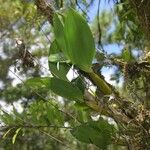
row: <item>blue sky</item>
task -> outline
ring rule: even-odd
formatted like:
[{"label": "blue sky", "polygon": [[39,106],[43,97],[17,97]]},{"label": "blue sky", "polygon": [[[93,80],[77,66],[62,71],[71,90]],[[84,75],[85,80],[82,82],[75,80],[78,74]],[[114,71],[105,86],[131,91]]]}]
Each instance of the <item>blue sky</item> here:
[{"label": "blue sky", "polygon": [[[108,54],[114,53],[118,54],[120,53],[122,48],[124,47],[120,46],[119,45],[114,43],[115,44],[103,45],[104,49],[107,53]],[[111,83],[112,85],[116,85],[116,82],[112,81],[110,81],[111,75],[112,74],[114,73],[115,69],[116,68],[112,68],[104,67],[102,69],[102,73],[104,76],[107,82]],[[99,0],[95,0],[93,4],[90,8],[88,12],[88,16],[90,20],[91,22],[97,14],[97,12]],[[113,8],[114,4],[111,0],[108,4],[108,0],[101,0],[100,7],[100,13],[105,10],[112,11],[113,11]],[[120,86],[121,86],[123,81],[121,78],[119,85]]]},{"label": "blue sky", "polygon": [[[98,6],[99,0],[96,0],[95,0],[93,4],[90,8],[88,14],[88,15],[91,21],[92,20],[93,20],[95,16],[97,13]],[[100,12],[102,12],[104,10],[111,10],[113,7],[113,3],[111,0],[108,4],[108,0],[100,0],[101,2],[100,3]]]},{"label": "blue sky", "polygon": [[[118,54],[122,51],[120,51],[122,48],[122,46],[120,46],[117,44],[111,44],[109,45],[103,45],[105,50],[107,53],[108,54],[114,53]],[[95,0],[93,4],[88,11],[87,15],[88,15],[90,21],[92,21],[95,17],[97,14],[99,0]],[[100,13],[105,10],[112,11],[113,11],[113,7],[114,5],[113,1],[110,1],[108,4],[108,0],[100,0]]]}]

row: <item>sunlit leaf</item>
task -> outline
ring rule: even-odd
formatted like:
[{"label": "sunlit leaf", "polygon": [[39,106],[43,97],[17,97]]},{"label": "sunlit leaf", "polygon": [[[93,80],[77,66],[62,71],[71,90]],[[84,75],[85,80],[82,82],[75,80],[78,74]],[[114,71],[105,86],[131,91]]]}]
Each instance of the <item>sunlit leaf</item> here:
[{"label": "sunlit leaf", "polygon": [[15,133],[12,139],[12,143],[14,144],[16,140],[16,138],[18,134],[21,129],[22,128],[18,128]]},{"label": "sunlit leaf", "polygon": [[48,87],[50,84],[50,78],[48,77],[36,77],[26,80],[25,85],[30,87],[34,89],[43,88],[48,88]]},{"label": "sunlit leaf", "polygon": [[7,135],[8,133],[9,135],[9,132],[14,128],[9,128],[11,129],[7,130],[7,132],[5,132],[2,138],[4,139]]},{"label": "sunlit leaf", "polygon": [[68,56],[72,63],[76,65],[81,69],[85,71],[90,72],[91,70],[91,66],[93,58],[95,54],[95,46],[93,37],[89,27],[87,23],[84,18],[72,9],[70,9],[67,14],[65,21],[64,30],[65,37],[66,47],[67,48],[63,49],[64,53]]}]

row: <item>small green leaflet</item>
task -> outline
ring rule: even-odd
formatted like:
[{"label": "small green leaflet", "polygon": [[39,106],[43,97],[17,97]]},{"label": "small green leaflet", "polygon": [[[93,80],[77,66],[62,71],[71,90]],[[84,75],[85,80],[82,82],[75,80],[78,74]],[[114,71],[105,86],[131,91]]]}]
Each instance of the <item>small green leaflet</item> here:
[{"label": "small green leaflet", "polygon": [[134,60],[134,57],[132,55],[131,50],[130,50],[126,48],[124,49],[123,49],[122,53],[122,57],[126,62],[130,62]]},{"label": "small green leaflet", "polygon": [[8,129],[10,130],[6,130],[8,131],[4,134],[2,138],[4,139],[7,135],[13,128]]},{"label": "small green leaflet", "polygon": [[22,128],[18,128],[15,133],[12,139],[12,143],[14,144],[16,140],[16,138],[18,134],[21,129]]}]

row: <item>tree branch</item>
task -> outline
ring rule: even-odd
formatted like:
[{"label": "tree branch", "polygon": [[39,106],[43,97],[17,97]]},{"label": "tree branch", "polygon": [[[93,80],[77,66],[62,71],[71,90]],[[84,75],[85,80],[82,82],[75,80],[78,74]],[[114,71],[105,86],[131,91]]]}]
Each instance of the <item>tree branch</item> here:
[{"label": "tree branch", "polygon": [[36,0],[35,3],[35,4],[37,7],[37,8],[41,14],[43,14],[46,18],[47,16],[48,21],[53,25],[53,20],[54,10],[51,5],[46,3],[45,0]]}]

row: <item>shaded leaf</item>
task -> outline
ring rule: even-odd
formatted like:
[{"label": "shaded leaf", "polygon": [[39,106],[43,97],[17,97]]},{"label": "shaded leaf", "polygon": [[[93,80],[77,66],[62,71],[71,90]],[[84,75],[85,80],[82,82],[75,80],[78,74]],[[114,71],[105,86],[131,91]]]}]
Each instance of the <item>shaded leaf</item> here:
[{"label": "shaded leaf", "polygon": [[49,67],[52,74],[56,77],[60,78],[60,79],[68,81],[67,77],[66,76],[70,68],[70,66],[65,63],[61,63],[57,64],[59,63],[49,62]]},{"label": "shaded leaf", "polygon": [[84,78],[80,76],[81,77],[78,77],[72,80],[72,83],[78,87],[82,92],[83,94],[86,87],[86,84],[84,82]]},{"label": "shaded leaf", "polygon": [[51,43],[49,51],[49,55],[53,54],[57,54],[57,53],[61,52],[61,51],[57,43],[56,39]]},{"label": "shaded leaf", "polygon": [[54,31],[56,40],[60,48],[65,54],[65,56],[69,56],[68,55],[66,52],[66,44],[64,36],[64,27],[57,14],[55,14],[54,17]]},{"label": "shaded leaf", "polygon": [[99,119],[101,120],[95,122],[95,121],[88,122],[83,124],[79,126],[74,128],[71,132],[73,136],[77,138],[79,140],[83,142],[91,144],[95,144],[96,145],[102,149],[107,149],[107,147],[110,143],[111,145],[111,138],[114,133],[114,127],[112,125],[108,124],[108,122],[102,119]]},{"label": "shaded leaf", "polygon": [[63,97],[68,99],[70,100],[79,101],[83,101],[83,94],[79,88],[71,83],[54,77],[52,78],[46,77],[40,78],[42,77],[34,77],[36,78],[28,79],[25,84],[31,87],[31,88],[38,89],[39,87],[42,88],[48,89],[53,91],[56,94]]},{"label": "shaded leaf", "polygon": [[83,94],[78,87],[74,86],[72,83],[65,81],[62,80],[57,78],[51,78],[51,82],[50,89],[55,93],[61,96],[70,100],[79,101],[83,101]]}]

